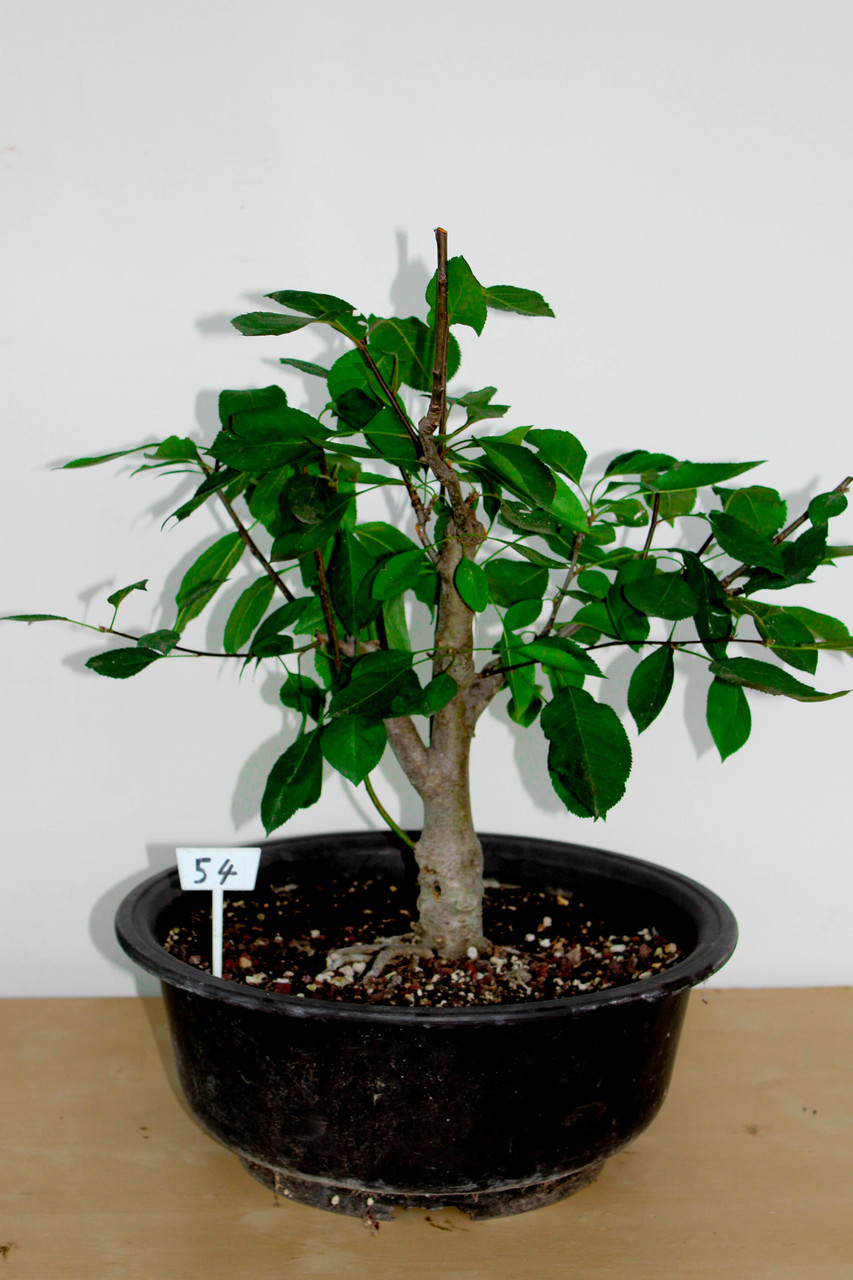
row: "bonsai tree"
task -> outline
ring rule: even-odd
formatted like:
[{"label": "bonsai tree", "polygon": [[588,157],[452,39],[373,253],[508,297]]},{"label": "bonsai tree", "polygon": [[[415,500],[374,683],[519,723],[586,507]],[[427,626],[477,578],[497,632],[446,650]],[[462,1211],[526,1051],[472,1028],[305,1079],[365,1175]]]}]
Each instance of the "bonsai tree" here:
[{"label": "bonsai tree", "polygon": [[[637,657],[628,688],[628,708],[641,735],[661,712],[672,687],[676,652],[704,662],[708,673],[707,723],[722,759],[743,747],[750,733],[750,691],[808,702],[838,697],[807,684],[822,650],[853,652],[853,640],[842,622],[781,597],[853,548],[829,545],[828,523],[845,508],[850,476],[791,519],[780,494],[765,485],[732,483],[759,462],[692,462],[638,448],[613,459],[601,476],[588,475],[585,447],[569,431],[528,426],[495,429],[508,412],[493,386],[451,395],[449,385],[460,366],[459,329],[482,333],[490,309],[542,318],[554,315],[539,292],[480,283],[463,257],[447,258],[447,232],[437,229],[437,270],[426,291],[426,318],[366,316],[336,295],[287,289],[267,295],[280,309],[240,315],[232,323],[244,336],[288,335],[310,325],[325,325],[351,345],[329,368],[284,356],[281,363],[324,382],[329,400],[318,418],[291,406],[278,385],[220,393],[220,431],[206,446],[183,436],[66,463],[79,469],[141,452],[141,470],[196,475],[196,491],[172,513],[180,523],[211,501],[220,504],[235,530],[214,540],[182,577],[171,627],[136,637],[116,628],[116,611],[140,581],[111,594],[112,619],[95,630],[132,642],[93,656],[86,665],[101,676],[125,679],[177,656],[201,652],[183,643],[184,628],[210,603],[242,560],[257,570],[225,622],[221,652],[246,664],[272,664],[281,676],[280,699],[301,722],[269,774],[261,803],[264,827],[271,833],[321,797],[324,762],[366,790],[387,823],[412,846],[419,870],[418,921],[397,946],[453,959],[484,945],[482,857],[469,796],[469,756],[476,726],[491,701],[505,695],[511,719],[548,739],[547,769],[557,795],[575,817],[601,819],[622,797],[631,767],[629,738],[615,710],[599,699],[601,651],[621,646]],[[422,831],[414,843],[391,821],[369,779],[388,748],[424,804]],[[390,485],[405,493],[412,517],[404,524],[359,520],[358,497]],[[431,624],[427,643],[412,642],[405,601],[415,601],[414,633]],[[56,616],[14,615],[27,623]]]}]

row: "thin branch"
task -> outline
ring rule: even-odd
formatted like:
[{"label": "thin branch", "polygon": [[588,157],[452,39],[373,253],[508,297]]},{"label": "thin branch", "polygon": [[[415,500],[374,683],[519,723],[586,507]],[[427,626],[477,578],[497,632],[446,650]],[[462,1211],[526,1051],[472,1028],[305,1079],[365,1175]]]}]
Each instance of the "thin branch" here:
[{"label": "thin branch", "polygon": [[430,764],[427,748],[410,716],[402,716],[384,721],[389,744],[406,776],[416,791],[421,794],[430,781]]},{"label": "thin branch", "polygon": [[[224,658],[238,658],[244,660],[252,655],[240,653],[230,653],[198,650],[177,644],[172,647],[171,652],[178,651],[193,656]],[[75,623],[75,625],[87,626],[104,634],[108,634],[127,639],[138,643],[142,637],[137,636],[117,630],[110,626],[93,626],[83,623]],[[71,618],[66,620],[74,622]]]},{"label": "thin branch", "polygon": [[411,849],[415,849],[415,844],[393,819],[381,803],[370,781],[369,774],[363,780],[368,794],[375,808],[391,830]]},{"label": "thin branch", "polygon": [[[223,504],[231,520],[235,526],[246,546],[259,563],[278,589],[284,594],[287,600],[292,602],[296,598],[287,586],[257,545],[230,502],[222,490],[217,490],[217,496]],[[209,476],[214,473],[214,468],[209,467],[203,459],[199,458],[200,465],[205,475]]]},{"label": "thin branch", "polygon": [[475,515],[472,503],[463,496],[460,480],[453,468],[443,458],[436,445],[434,437],[443,435],[447,411],[447,360],[449,332],[447,257],[447,232],[440,227],[435,230],[437,253],[435,347],[431,397],[427,412],[419,424],[419,435],[425,460],[447,493],[457,534],[469,554],[479,545],[485,535],[485,531]]},{"label": "thin branch", "polygon": [[332,650],[333,660],[336,674],[340,675],[341,669],[341,652],[340,643],[332,609],[322,552],[318,548],[314,553],[318,576],[319,593],[323,613]]},{"label": "thin branch", "polygon": [[565,580],[555,595],[550,616],[538,638],[542,638],[548,635],[554,628],[559,610],[571,584],[576,575],[580,550],[585,536],[583,533],[576,533],[573,543],[572,558]]},{"label": "thin branch", "polygon": [[363,359],[381,387],[389,402],[389,406],[393,410],[412,440],[419,457],[422,452],[422,446],[419,436],[401,405],[396,395],[388,385],[368,348],[367,342],[363,340],[355,340],[355,344]]}]

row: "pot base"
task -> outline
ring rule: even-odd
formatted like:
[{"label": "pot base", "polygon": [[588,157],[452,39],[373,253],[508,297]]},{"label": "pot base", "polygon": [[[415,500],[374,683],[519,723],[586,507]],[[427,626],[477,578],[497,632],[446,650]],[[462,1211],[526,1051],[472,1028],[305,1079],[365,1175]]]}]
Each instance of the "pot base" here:
[{"label": "pot base", "polygon": [[472,1219],[486,1219],[514,1215],[551,1204],[584,1189],[598,1179],[605,1160],[594,1161],[583,1168],[546,1180],[520,1185],[497,1186],[479,1191],[423,1193],[413,1193],[385,1188],[378,1190],[305,1177],[240,1156],[241,1162],[251,1175],[277,1195],[317,1208],[378,1222],[392,1220],[398,1208],[442,1209],[456,1208]]}]

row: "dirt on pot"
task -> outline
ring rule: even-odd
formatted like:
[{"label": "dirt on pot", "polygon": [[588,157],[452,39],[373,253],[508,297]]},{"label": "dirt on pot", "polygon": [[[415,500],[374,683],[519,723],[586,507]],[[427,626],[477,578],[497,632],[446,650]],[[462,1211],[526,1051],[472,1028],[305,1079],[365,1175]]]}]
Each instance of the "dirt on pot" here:
[{"label": "dirt on pot", "polygon": [[[322,877],[319,873],[269,887],[265,892],[226,898],[223,953],[223,978],[266,991],[310,999],[414,1007],[465,1007],[568,997],[641,981],[679,962],[682,950],[649,922],[629,933],[614,934],[567,890],[523,888],[487,880],[484,899],[484,928],[492,949],[473,949],[459,961],[446,961],[418,952],[410,931],[416,913],[413,893],[383,878]],[[201,904],[170,931],[164,945],[169,954],[197,968],[210,971],[210,909]]]}]

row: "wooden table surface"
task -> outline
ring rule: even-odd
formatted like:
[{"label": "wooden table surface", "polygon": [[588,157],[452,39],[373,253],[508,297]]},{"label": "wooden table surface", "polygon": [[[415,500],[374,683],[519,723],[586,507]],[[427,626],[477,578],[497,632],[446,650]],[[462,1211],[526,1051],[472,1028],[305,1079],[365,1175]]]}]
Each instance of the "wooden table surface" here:
[{"label": "wooden table surface", "polygon": [[176,1098],[163,1009],[158,999],[5,1000],[0,1010],[0,1280],[281,1280],[407,1280],[408,1276],[444,1280],[608,1280],[613,1277],[647,1280],[853,1280],[853,1196],[850,1087],[853,1062],[853,997],[849,988],[792,990],[714,990],[693,993],[671,1091],[658,1120],[633,1144],[608,1162],[598,1184],[556,1205],[511,1218],[474,1223],[454,1211],[404,1211],[377,1231],[355,1220],[280,1201],[247,1175],[233,1156],[200,1131]]}]

